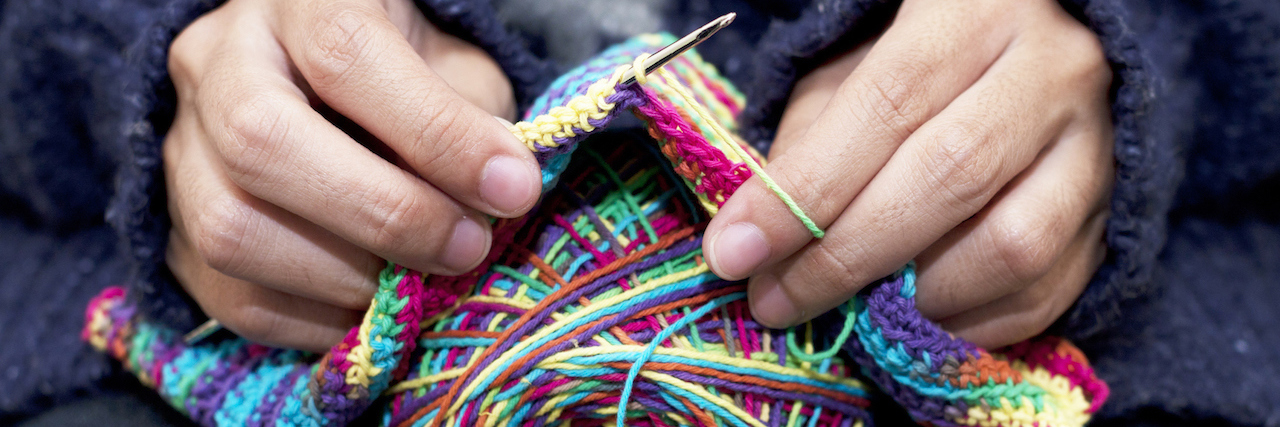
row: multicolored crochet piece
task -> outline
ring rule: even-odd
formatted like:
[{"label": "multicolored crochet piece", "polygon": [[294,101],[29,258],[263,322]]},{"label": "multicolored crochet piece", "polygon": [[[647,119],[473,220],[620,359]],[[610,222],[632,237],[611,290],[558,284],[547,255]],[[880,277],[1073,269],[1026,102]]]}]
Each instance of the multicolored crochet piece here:
[{"label": "multicolored crochet piece", "polygon": [[[813,322],[788,330],[770,330],[752,321],[746,305],[745,283],[724,281],[712,274],[700,254],[705,222],[746,179],[759,172],[760,156],[732,135],[735,115],[743,108],[743,97],[692,51],[635,85],[620,85],[619,70],[674,39],[667,35],[648,35],[618,45],[556,81],[512,131],[533,150],[544,168],[544,201],[523,218],[495,221],[493,251],[476,271],[457,277],[430,276],[391,264],[382,272],[378,291],[362,324],[324,355],[269,348],[228,335],[186,346],[179,332],[141,319],[120,288],[106,289],[87,309],[84,339],[113,356],[178,410],[204,425],[342,425],[369,411],[384,424],[407,426],[542,426],[546,425],[721,426],[869,426],[869,397],[877,386],[922,423],[943,426],[1080,426],[1100,407],[1108,392],[1079,351],[1061,339],[1041,338],[991,353],[951,336],[921,316],[913,304],[915,271],[911,265],[871,286],[845,306]],[[646,122],[649,133],[601,132],[624,109]]]}]

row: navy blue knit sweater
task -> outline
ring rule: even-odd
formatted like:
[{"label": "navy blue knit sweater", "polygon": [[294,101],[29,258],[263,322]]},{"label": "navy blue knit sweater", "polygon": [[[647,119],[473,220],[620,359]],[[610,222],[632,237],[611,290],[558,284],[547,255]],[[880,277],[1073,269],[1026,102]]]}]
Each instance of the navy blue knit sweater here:
[{"label": "navy blue knit sweater", "polygon": [[[1280,211],[1280,4],[1270,0],[1065,0],[1064,6],[1100,36],[1115,74],[1112,97],[1115,134],[1116,183],[1107,231],[1108,258],[1076,305],[1054,327],[1082,345],[1114,392],[1097,425],[1175,425],[1199,421],[1280,426]],[[110,284],[127,284],[148,315],[181,329],[201,320],[166,270],[162,259],[168,226],[159,147],[173,113],[174,94],[165,69],[167,44],[187,24],[216,5],[217,0],[0,0],[0,385],[0,424],[88,395],[119,370],[78,340],[83,310],[89,298]],[[699,1],[635,0],[629,30],[596,26],[588,14],[579,26],[547,26],[558,7],[580,11],[612,8],[607,0],[499,1],[419,0],[420,8],[435,24],[488,50],[510,76],[522,106],[562,69],[633,31],[687,31],[724,12],[739,11],[739,21],[699,50],[745,90],[752,103],[743,116],[748,139],[766,148],[796,77],[884,26],[897,6],[892,0]]]}]

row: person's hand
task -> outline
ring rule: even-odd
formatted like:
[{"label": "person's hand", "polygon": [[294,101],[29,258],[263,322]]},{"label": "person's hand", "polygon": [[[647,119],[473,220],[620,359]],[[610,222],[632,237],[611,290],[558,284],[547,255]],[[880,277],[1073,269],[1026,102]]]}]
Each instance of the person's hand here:
[{"label": "person's hand", "polygon": [[1105,255],[1103,232],[1113,174],[1112,139],[1108,96],[1111,74],[1097,38],[1052,0],[991,0],[985,1],[907,0],[883,35],[806,76],[797,86],[785,112],[765,169],[828,234],[817,241],[758,178],[752,178],[724,205],[707,229],[704,246],[713,272],[729,280],[750,277],[749,294],[753,316],[767,326],[784,327],[812,318],[846,301],[866,285],[915,259],[919,262],[917,304],[923,314],[959,336],[988,348],[1013,343],[1041,333],[1076,300]]},{"label": "person's hand", "polygon": [[512,218],[528,211],[540,195],[540,175],[534,157],[494,116],[514,117],[513,89],[496,63],[480,49],[439,31],[407,0],[232,0],[188,26],[170,47],[169,67],[179,100],[176,117],[163,145],[169,211],[173,221],[166,261],[184,288],[208,315],[247,339],[276,346],[322,351],[339,341],[368,308],[386,260],[431,274],[459,274],[474,268],[490,250],[491,230],[484,214]]}]

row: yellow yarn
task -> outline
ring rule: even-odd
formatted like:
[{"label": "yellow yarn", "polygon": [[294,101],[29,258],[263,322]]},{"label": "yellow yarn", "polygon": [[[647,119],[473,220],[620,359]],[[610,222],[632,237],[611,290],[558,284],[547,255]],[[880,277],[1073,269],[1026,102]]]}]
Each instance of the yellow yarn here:
[{"label": "yellow yarn", "polygon": [[523,121],[510,126],[512,133],[532,151],[537,151],[538,147],[559,147],[554,138],[569,138],[577,135],[575,127],[590,132],[596,128],[589,121],[605,118],[614,108],[616,104],[607,102],[606,98],[616,93],[615,87],[621,78],[624,67],[615,72],[610,78],[597,81],[591,84],[585,94],[574,97],[563,106],[554,107],[529,121]]},{"label": "yellow yarn", "polygon": [[359,384],[366,387],[370,384],[369,377],[378,375],[382,369],[371,365],[371,357],[373,350],[368,340],[374,314],[377,310],[369,309],[363,319],[357,336],[359,344],[351,349],[346,358],[352,364],[350,369],[346,372],[345,379],[348,384]]},{"label": "yellow yarn", "polygon": [[[1048,371],[1041,367],[1030,369],[1023,361],[1013,361],[1010,366],[1023,374],[1023,381],[1042,388],[1048,394],[1042,400],[1046,405],[1041,411],[1037,412],[1031,399],[1021,395],[1019,408],[1013,408],[1012,402],[1002,397],[998,408],[985,408],[981,405],[974,405],[970,407],[965,417],[958,421],[959,424],[987,427],[1029,427],[1049,425],[1084,425],[1089,419],[1085,411],[1088,407],[1080,389],[1072,387],[1069,380],[1063,377],[1056,378]],[[1075,405],[1066,408],[1050,406],[1049,402],[1059,402]]]},{"label": "yellow yarn", "polygon": [[[543,328],[529,337],[518,343],[487,366],[481,371],[478,377],[483,378],[490,376],[501,366],[505,365],[507,361],[535,342],[558,331],[566,325],[573,321],[595,312],[609,307],[658,287],[664,286],[702,274],[709,274],[709,268],[705,263],[696,268],[657,278],[614,296],[588,306],[567,316],[561,321]],[[466,399],[456,399],[444,415],[451,421]],[[479,382],[472,382],[461,392],[461,396],[470,396],[479,385]]]}]

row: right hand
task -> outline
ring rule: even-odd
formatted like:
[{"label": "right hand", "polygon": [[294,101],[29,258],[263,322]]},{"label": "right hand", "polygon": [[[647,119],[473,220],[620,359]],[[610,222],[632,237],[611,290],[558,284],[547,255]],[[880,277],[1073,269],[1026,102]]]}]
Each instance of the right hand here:
[{"label": "right hand", "polygon": [[[514,118],[513,90],[497,64],[480,49],[437,30],[409,0],[232,0],[194,22],[177,37],[170,49],[169,69],[178,94],[178,111],[163,146],[169,212],[173,221],[166,261],[181,285],[210,317],[247,339],[269,345],[324,352],[360,322],[377,287],[377,274],[389,261],[431,274],[455,275],[474,269],[490,251],[491,231],[485,215],[510,218],[525,214],[540,196],[540,173],[533,155],[495,117]],[[348,133],[335,125],[350,120]]]}]

